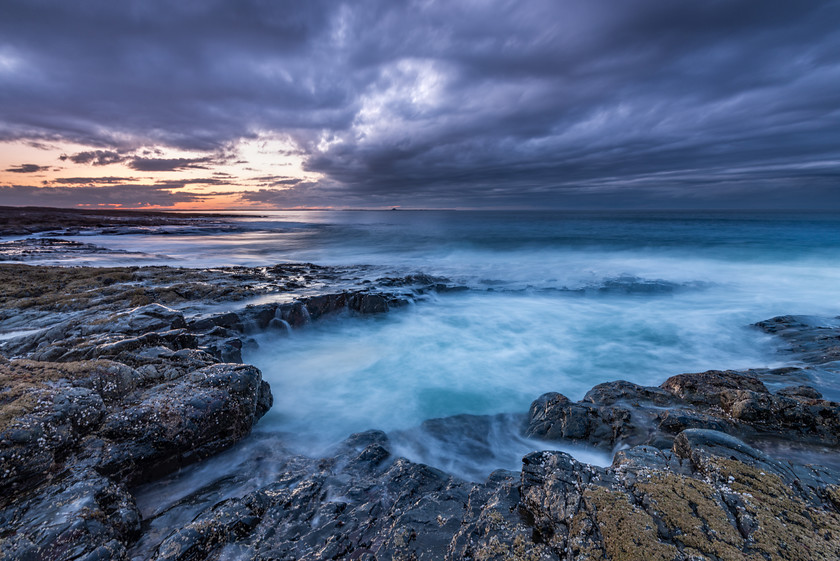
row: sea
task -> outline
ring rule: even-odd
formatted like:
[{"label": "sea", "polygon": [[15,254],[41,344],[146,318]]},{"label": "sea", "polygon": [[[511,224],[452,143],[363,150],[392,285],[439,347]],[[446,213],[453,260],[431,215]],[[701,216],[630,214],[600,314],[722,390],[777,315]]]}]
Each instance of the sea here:
[{"label": "sea", "polygon": [[[245,350],[244,360],[259,367],[272,388],[275,405],[238,449],[182,472],[138,495],[141,507],[179,499],[226,472],[249,471],[252,480],[240,492],[272,477],[272,454],[292,452],[318,456],[353,432],[375,429],[388,432],[395,452],[470,480],[481,480],[495,469],[518,469],[523,454],[539,448],[562,449],[591,464],[608,465],[614,452],[524,439],[520,424],[532,401],[545,392],[559,392],[576,401],[596,384],[617,379],[655,386],[674,374],[719,369],[775,368],[797,363],[778,340],[753,327],[755,322],[786,314],[840,316],[840,214],[819,212],[577,211],[396,211],[287,211],[246,213],[214,223],[80,232],[62,237],[124,252],[75,257],[71,264],[114,265],[163,264],[182,267],[257,266],[296,262],[355,267],[370,280],[423,273],[469,289],[428,295],[412,305],[372,317],[341,315],[287,334],[263,333]],[[829,398],[840,399],[837,370],[813,368],[810,381]]]}]

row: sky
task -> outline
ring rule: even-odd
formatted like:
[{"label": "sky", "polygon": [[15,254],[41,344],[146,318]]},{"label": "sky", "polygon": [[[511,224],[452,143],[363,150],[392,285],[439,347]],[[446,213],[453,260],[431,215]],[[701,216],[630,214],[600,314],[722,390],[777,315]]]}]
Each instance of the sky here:
[{"label": "sky", "polygon": [[0,0],[0,205],[199,209],[335,208],[799,208],[840,209],[840,2],[773,0],[448,0],[440,1],[120,0]]}]

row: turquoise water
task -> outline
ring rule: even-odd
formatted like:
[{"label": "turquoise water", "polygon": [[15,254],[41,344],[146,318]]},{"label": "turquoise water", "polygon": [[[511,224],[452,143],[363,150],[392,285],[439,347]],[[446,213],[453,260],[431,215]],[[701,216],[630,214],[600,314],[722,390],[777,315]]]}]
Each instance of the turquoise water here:
[{"label": "turquoise water", "polygon": [[[415,306],[376,318],[334,318],[283,338],[275,334],[258,335],[259,348],[246,353],[245,360],[260,367],[273,389],[276,405],[259,425],[259,432],[280,434],[294,445],[312,453],[354,431],[375,428],[393,432],[406,454],[431,463],[445,464],[460,452],[420,442],[420,437],[406,433],[427,419],[460,414],[524,413],[534,398],[547,391],[559,391],[576,400],[596,383],[623,378],[641,384],[658,384],[671,375],[695,370],[782,366],[792,359],[777,352],[776,341],[750,327],[751,323],[782,314],[840,315],[840,216],[835,214],[619,212],[279,212],[264,216],[242,216],[232,231],[177,230],[112,233],[77,239],[112,248],[151,254],[145,261],[194,266],[241,264],[263,265],[287,261],[304,261],[327,265],[368,265],[359,274],[375,278],[419,272],[443,276],[472,290],[434,297]],[[516,467],[522,452],[535,443],[523,443],[505,428],[491,459],[479,467]],[[821,379],[824,389],[835,392],[834,380]],[[100,262],[119,262],[119,256],[99,256]]]}]

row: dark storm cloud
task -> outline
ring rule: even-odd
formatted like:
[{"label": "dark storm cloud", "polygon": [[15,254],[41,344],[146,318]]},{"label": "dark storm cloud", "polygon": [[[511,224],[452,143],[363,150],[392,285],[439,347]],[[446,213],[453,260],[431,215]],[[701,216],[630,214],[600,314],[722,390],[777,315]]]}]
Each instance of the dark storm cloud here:
[{"label": "dark storm cloud", "polygon": [[109,177],[83,177],[57,178],[43,183],[47,184],[76,185],[110,184],[116,184],[130,182],[134,181],[135,178],[111,176]]},{"label": "dark storm cloud", "polygon": [[[750,0],[585,2],[569,0],[461,2],[409,1],[311,2],[210,1],[206,2],[6,0],[0,14],[0,137],[54,142],[65,139],[100,147],[84,163],[106,165],[112,157],[139,171],[175,171],[219,163],[217,159],[168,159],[131,150],[157,144],[217,154],[237,139],[271,131],[291,136],[309,171],[325,174],[321,183],[293,191],[313,204],[449,206],[695,206],[827,203],[836,204],[840,164],[840,5],[835,1],[795,3],[784,0]],[[254,193],[255,200],[285,200],[293,193],[268,189]]]},{"label": "dark storm cloud", "polygon": [[301,181],[292,187],[272,188],[261,188],[256,190],[244,191],[240,193],[240,198],[244,201],[254,203],[273,205],[280,207],[315,206],[331,206],[335,204],[335,198],[332,202],[325,200],[320,200],[318,194],[312,193],[313,190],[320,189],[320,185],[314,182],[305,182]]},{"label": "dark storm cloud", "polygon": [[70,160],[71,162],[79,164],[89,164],[99,166],[114,164],[124,161],[125,155],[114,151],[102,150],[97,150],[93,151],[86,151],[70,155],[63,154],[58,158],[62,161]]},{"label": "dark storm cloud", "polygon": [[250,180],[259,184],[264,187],[289,186],[293,186],[302,183],[303,179],[285,176],[268,175],[266,176],[253,177]]},{"label": "dark storm cloud", "polygon": [[183,188],[192,185],[233,185],[236,183],[228,180],[217,178],[182,178],[184,179],[160,180],[155,182],[155,186],[165,187],[170,189]]},{"label": "dark storm cloud", "polygon": [[225,193],[205,193],[199,194],[182,191],[170,191],[167,187],[144,185],[84,186],[54,186],[40,187],[24,185],[0,185],[0,198],[4,205],[17,206],[35,205],[56,207],[108,205],[121,206],[132,208],[151,206],[170,206],[179,203],[199,203]]},{"label": "dark storm cloud", "polygon": [[63,161],[69,160],[74,163],[102,166],[125,162],[128,167],[137,171],[168,172],[189,169],[207,169],[207,164],[214,163],[224,163],[227,159],[224,155],[210,156],[195,158],[168,158],[152,157],[161,152],[142,148],[138,153],[102,150],[86,151],[70,155],[64,154],[58,158]]},{"label": "dark storm cloud", "polygon": [[127,165],[131,168],[138,171],[150,171],[154,172],[169,171],[179,171],[189,169],[208,169],[206,165],[214,160],[210,157],[196,158],[144,158],[138,157],[130,160]]},{"label": "dark storm cloud", "polygon": [[33,173],[47,171],[51,169],[49,166],[42,166],[34,164],[21,164],[5,169],[6,172],[17,173]]}]

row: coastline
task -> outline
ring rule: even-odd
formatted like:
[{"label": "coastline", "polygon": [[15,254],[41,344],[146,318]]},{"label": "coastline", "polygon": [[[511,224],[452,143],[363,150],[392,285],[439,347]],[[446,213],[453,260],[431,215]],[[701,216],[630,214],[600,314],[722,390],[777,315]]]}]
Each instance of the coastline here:
[{"label": "coastline", "polygon": [[[2,552],[8,558],[34,553],[59,558],[215,559],[223,551],[236,551],[240,558],[322,559],[330,556],[503,559],[623,559],[644,549],[652,559],[681,559],[702,554],[724,558],[763,553],[779,559],[803,559],[840,554],[833,536],[840,532],[838,471],[782,462],[746,444],[793,440],[836,454],[840,407],[798,383],[797,369],[675,375],[656,389],[623,382],[598,385],[575,404],[559,394],[536,396],[523,431],[527,435],[557,442],[584,442],[617,451],[611,467],[599,468],[578,462],[566,453],[545,451],[526,455],[521,473],[495,472],[483,483],[469,482],[395,456],[387,435],[376,430],[350,436],[330,457],[315,459],[289,454],[274,480],[246,494],[207,504],[181,527],[152,536],[131,492],[133,488],[225,450],[242,440],[271,405],[270,390],[255,367],[241,364],[241,349],[253,331],[294,329],[335,314],[381,314],[436,291],[463,289],[444,280],[418,275],[333,292],[340,271],[311,265],[193,270],[154,267],[109,269],[0,265],[5,287],[0,323],[7,336],[0,342],[4,387],[0,461],[4,472]],[[758,327],[785,340],[804,364],[837,361],[836,330],[809,319],[790,316],[761,322]],[[791,379],[791,387],[770,393],[760,378]],[[7,333],[29,327],[40,331],[10,338]],[[243,303],[268,295],[273,301],[247,307]],[[212,302],[223,309],[206,313]]]}]

